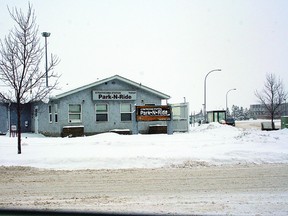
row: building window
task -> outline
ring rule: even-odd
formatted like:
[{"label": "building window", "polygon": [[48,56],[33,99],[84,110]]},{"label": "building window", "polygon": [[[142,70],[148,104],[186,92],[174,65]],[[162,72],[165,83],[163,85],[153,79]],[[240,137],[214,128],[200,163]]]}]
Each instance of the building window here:
[{"label": "building window", "polygon": [[54,119],[55,123],[58,123],[58,104],[54,104]]},{"label": "building window", "polygon": [[52,107],[50,104],[48,107],[49,119],[49,123],[52,123]]},{"label": "building window", "polygon": [[108,104],[96,104],[96,109],[95,107],[96,113],[96,122],[107,121],[108,121]]},{"label": "building window", "polygon": [[132,105],[128,103],[124,103],[122,104],[121,105],[121,121],[131,121],[132,119]]},{"label": "building window", "polygon": [[69,122],[81,122],[82,120],[82,111],[81,104],[69,104]]}]

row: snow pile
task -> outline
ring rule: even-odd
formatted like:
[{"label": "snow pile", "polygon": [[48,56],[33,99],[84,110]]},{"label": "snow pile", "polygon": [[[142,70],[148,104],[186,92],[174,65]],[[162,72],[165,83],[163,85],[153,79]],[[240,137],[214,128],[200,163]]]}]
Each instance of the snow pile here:
[{"label": "snow pile", "polygon": [[0,136],[0,165],[7,166],[28,166],[40,168],[57,169],[66,169],[70,170],[79,169],[105,169],[138,168],[179,167],[220,165],[226,164],[267,163],[288,163],[288,129],[273,131],[263,131],[252,129],[241,129],[216,123],[211,123],[192,128],[189,133],[176,133],[172,135],[160,134],[162,135],[120,135],[113,133],[106,133],[88,137],[70,138],[49,138],[42,136],[32,136],[29,134],[23,134],[22,145],[22,155],[17,155],[17,138],[11,138],[7,136]]}]

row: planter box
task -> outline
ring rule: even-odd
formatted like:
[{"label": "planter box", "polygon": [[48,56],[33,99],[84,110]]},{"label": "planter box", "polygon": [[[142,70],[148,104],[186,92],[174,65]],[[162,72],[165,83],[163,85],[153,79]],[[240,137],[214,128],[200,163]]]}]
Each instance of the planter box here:
[{"label": "planter box", "polygon": [[75,137],[84,136],[84,126],[64,126],[61,134],[62,137]]},{"label": "planter box", "polygon": [[167,126],[163,125],[151,125],[150,124],[148,133],[151,134],[167,134]]}]

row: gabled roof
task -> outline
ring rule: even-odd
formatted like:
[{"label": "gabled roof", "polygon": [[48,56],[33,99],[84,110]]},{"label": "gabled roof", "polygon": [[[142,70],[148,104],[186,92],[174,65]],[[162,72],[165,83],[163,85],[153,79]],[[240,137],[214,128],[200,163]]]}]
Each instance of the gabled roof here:
[{"label": "gabled roof", "polygon": [[55,96],[53,99],[59,99],[84,90],[88,89],[102,84],[116,79],[141,89],[151,93],[158,96],[163,99],[168,99],[171,97],[168,95],[163,93],[148,87],[141,84],[125,78],[121,76],[117,75],[114,75],[114,76],[104,79],[97,81],[87,85],[65,92]]}]

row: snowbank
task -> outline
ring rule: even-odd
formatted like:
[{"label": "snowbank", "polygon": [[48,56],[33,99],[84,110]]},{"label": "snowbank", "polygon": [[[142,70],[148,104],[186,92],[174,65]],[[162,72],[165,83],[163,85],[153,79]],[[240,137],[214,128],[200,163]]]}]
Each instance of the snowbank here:
[{"label": "snowbank", "polygon": [[17,138],[11,138],[7,136],[0,136],[0,165],[5,166],[28,166],[40,168],[57,169],[66,169],[70,170],[79,169],[106,169],[139,168],[176,167],[222,165],[254,163],[260,164],[263,163],[288,163],[288,129],[267,132],[254,129],[242,129],[216,123],[211,123],[192,128],[189,133],[176,133],[172,135],[160,134],[162,135],[119,135],[115,133],[106,133],[94,136],[73,138],[49,138],[42,136],[38,136],[27,134],[23,134],[22,147],[22,155],[17,155]]}]

